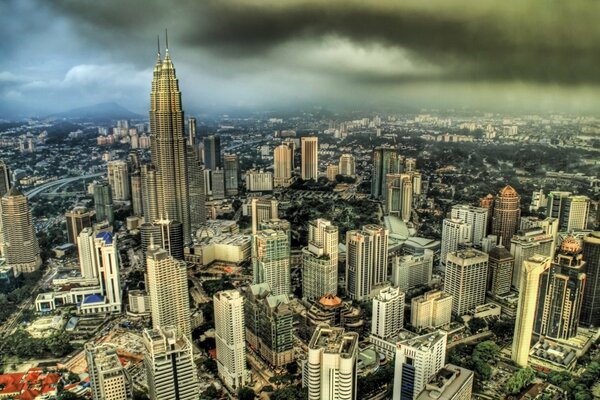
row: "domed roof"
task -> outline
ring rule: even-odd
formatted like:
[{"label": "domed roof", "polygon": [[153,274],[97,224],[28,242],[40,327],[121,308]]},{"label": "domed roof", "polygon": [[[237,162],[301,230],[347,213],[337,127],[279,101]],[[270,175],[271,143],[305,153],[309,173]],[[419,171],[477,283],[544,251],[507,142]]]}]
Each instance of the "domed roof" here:
[{"label": "domed roof", "polygon": [[579,253],[582,251],[582,247],[577,239],[571,236],[567,236],[563,241],[560,246],[560,251],[564,253],[573,253],[571,254]]},{"label": "domed roof", "polygon": [[338,297],[332,294],[325,294],[319,301],[319,303],[324,306],[327,306],[332,307],[340,305],[342,302],[341,298]]},{"label": "domed roof", "polygon": [[512,186],[508,185],[502,189],[500,190],[499,195],[502,197],[517,197],[518,195],[516,191]]}]

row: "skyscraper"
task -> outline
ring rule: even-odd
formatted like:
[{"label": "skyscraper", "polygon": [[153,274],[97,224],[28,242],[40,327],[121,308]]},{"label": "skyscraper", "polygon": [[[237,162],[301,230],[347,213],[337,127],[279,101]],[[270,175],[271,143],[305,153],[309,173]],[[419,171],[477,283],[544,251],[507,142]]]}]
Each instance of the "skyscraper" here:
[{"label": "skyscraper", "polygon": [[291,183],[293,167],[293,148],[285,144],[281,144],[275,148],[274,153],[274,187],[288,187]]},{"label": "skyscraper", "polygon": [[521,269],[524,261],[528,259],[535,254],[547,256],[552,256],[554,249],[554,237],[543,230],[543,228],[535,228],[524,231],[519,231],[511,240],[510,252],[515,258],[513,269],[512,282],[512,286],[517,289],[520,287]]},{"label": "skyscraper", "polygon": [[561,210],[559,226],[561,230],[569,232],[575,230],[582,230],[586,229],[590,205],[590,199],[586,196],[570,196],[563,200],[563,204]]},{"label": "skyscraper", "polygon": [[480,199],[480,207],[483,208],[487,209],[488,213],[488,216],[487,231],[490,232],[492,231],[493,213],[494,209],[494,204],[495,198],[492,194],[488,194],[483,198]]},{"label": "skyscraper", "polygon": [[216,135],[210,135],[203,138],[204,150],[204,165],[205,169],[213,170],[217,168],[222,166],[221,161],[221,155],[220,136]]},{"label": "skyscraper", "polygon": [[93,214],[85,207],[81,206],[76,206],[71,210],[66,212],[65,214],[67,229],[67,235],[68,241],[76,246],[78,246],[77,238],[82,230],[87,227],[92,227],[92,218]]},{"label": "skyscraper", "polygon": [[330,327],[326,325],[320,325],[314,333],[308,345],[307,366],[305,370],[303,380],[308,388],[308,400],[356,400],[357,391],[356,360],[357,362],[359,334],[353,332],[344,332],[343,328]]},{"label": "skyscraper", "polygon": [[120,312],[122,304],[122,291],[120,283],[120,273],[119,255],[117,241],[117,237],[109,232],[101,232],[95,235],[94,244],[96,258],[95,263],[96,272],[104,298],[104,306],[97,305],[84,301],[82,307],[88,308],[92,312],[101,312],[103,308],[112,312]]},{"label": "skyscraper", "polygon": [[225,196],[237,196],[240,177],[239,179],[239,165],[238,156],[234,154],[224,155],[224,163],[225,185]]},{"label": "skyscraper", "polygon": [[3,230],[3,249],[2,253],[6,259],[6,264],[13,268],[14,274],[19,274],[24,272],[28,273],[36,270],[41,266],[42,262],[40,255],[40,250],[33,223],[31,211],[29,207],[27,197],[13,186],[0,200],[1,206],[1,218]]},{"label": "skyscraper", "polygon": [[188,120],[188,141],[186,147],[186,153],[188,172],[188,180],[190,200],[190,222],[193,227],[197,227],[206,221],[206,196],[204,178],[205,175],[195,141],[196,135],[196,119],[191,116]]},{"label": "skyscraper", "polygon": [[406,174],[388,174],[386,177],[386,187],[387,195],[385,198],[386,210],[388,214],[397,216],[405,222],[409,221],[411,216],[413,194],[412,181],[410,175]]},{"label": "skyscraper", "polygon": [[[11,187],[10,172],[8,167],[3,160],[0,160],[0,199],[9,191]],[[3,255],[4,247],[4,237],[1,214],[2,216],[2,205],[0,201],[0,255]]]},{"label": "skyscraper", "polygon": [[150,299],[152,322],[154,329],[170,326],[174,327],[186,337],[191,338],[191,329],[189,295],[187,280],[187,271],[185,262],[174,258],[163,249],[153,244],[147,251],[146,259],[147,289]]},{"label": "skyscraper", "polygon": [[87,279],[92,278],[98,279],[98,270],[96,264],[96,256],[94,242],[95,236],[94,231],[90,226],[82,229],[77,239],[78,245],[78,255],[80,266],[80,272],[82,277]]},{"label": "skyscraper", "polygon": [[489,256],[489,264],[487,290],[491,295],[501,295],[509,293],[511,288],[514,262],[514,258],[508,250],[501,246],[493,248],[488,254]]},{"label": "skyscraper", "polygon": [[89,373],[93,398],[107,400],[127,400],[132,397],[130,376],[122,365],[115,349],[109,345],[105,344],[96,346],[90,342],[85,345],[85,352]]},{"label": "skyscraper", "polygon": [[188,146],[195,147],[196,143],[196,132],[197,128],[196,119],[195,117],[189,117],[188,120]]},{"label": "skyscraper", "polygon": [[212,194],[211,198],[214,200],[221,200],[225,198],[225,174],[224,170],[219,167],[211,171],[211,184]]},{"label": "skyscraper", "polygon": [[600,326],[600,231],[596,231],[591,233],[583,239],[583,258],[586,263],[586,283],[580,320],[581,324],[590,327],[596,327]]},{"label": "skyscraper", "polygon": [[388,286],[380,291],[372,300],[372,313],[371,334],[385,340],[390,339],[396,336],[404,325],[404,317],[405,293],[394,287]]},{"label": "skyscraper", "polygon": [[339,161],[339,174],[345,176],[354,177],[356,176],[355,157],[351,154],[341,154]]},{"label": "skyscraper", "polygon": [[451,212],[451,219],[459,219],[471,226],[469,241],[476,246],[480,246],[483,238],[487,236],[488,209],[480,207],[475,207],[468,205],[462,204],[453,206]]},{"label": "skyscraper", "polygon": [[147,222],[151,222],[159,218],[159,210],[157,193],[156,178],[157,173],[155,165],[145,164],[141,166],[141,177],[144,220]]},{"label": "skyscraper", "polygon": [[385,198],[387,194],[386,187],[386,178],[388,174],[399,173],[398,155],[396,149],[385,147],[379,147],[374,150],[373,155],[372,185],[371,190],[371,195],[376,198]]},{"label": "skyscraper", "polygon": [[318,219],[309,222],[308,229],[308,246],[302,249],[302,297],[312,301],[317,300],[327,294],[336,295],[338,283],[338,256],[339,234],[338,228],[329,221],[324,219]]},{"label": "skyscraper", "polygon": [[96,222],[107,221],[110,225],[114,224],[114,219],[113,198],[111,186],[105,182],[100,183],[95,183],[93,187],[94,204],[96,215]]},{"label": "skyscraper", "polygon": [[449,253],[447,258],[444,287],[444,291],[453,296],[452,310],[455,315],[461,316],[472,310],[476,307],[485,303],[485,298],[488,268],[488,254],[472,249],[468,249]]},{"label": "skyscraper", "polygon": [[365,225],[362,230],[358,230],[348,231],[346,235],[346,292],[349,297],[354,300],[363,300],[369,295],[373,286],[387,280],[388,251],[388,238],[389,234],[388,230],[381,226],[375,225]]},{"label": "skyscraper", "polygon": [[415,329],[432,328],[439,328],[451,322],[452,308],[452,296],[440,291],[433,290],[425,293],[421,296],[414,297],[411,302],[411,324]]},{"label": "skyscraper", "polygon": [[447,340],[446,332],[441,331],[437,331],[432,333],[416,337],[398,342],[396,348],[394,382],[393,393],[393,400],[412,400],[416,398],[424,388],[429,379],[437,373],[444,366]]},{"label": "skyscraper", "polygon": [[141,173],[139,169],[133,172],[130,177],[131,189],[131,199],[132,211],[133,215],[139,217],[144,215],[144,208],[143,210],[144,199],[143,186]]},{"label": "skyscraper", "polygon": [[318,158],[318,137],[301,137],[301,178],[304,180],[310,180],[312,179],[316,181],[318,178],[319,169]]},{"label": "skyscraper", "polygon": [[517,309],[517,314],[513,338],[512,351],[512,360],[521,367],[527,366],[536,311],[540,281],[540,275],[550,267],[551,262],[551,258],[547,256],[535,255],[524,261],[522,269],[520,271],[521,274],[519,290],[519,299]]},{"label": "skyscraper", "polygon": [[272,291],[273,295],[289,295],[291,291],[290,284],[290,246],[289,237],[286,231],[262,230],[252,235],[253,284],[268,283]]},{"label": "skyscraper", "polygon": [[516,232],[519,225],[520,213],[520,198],[515,189],[507,185],[499,193],[494,202],[494,207],[492,225],[492,234],[501,237],[501,243],[505,248],[509,248],[511,239]]},{"label": "skyscraper", "polygon": [[272,198],[268,197],[262,197],[260,198],[252,198],[251,203],[252,225],[252,232],[253,234],[257,233],[259,224],[263,221],[278,218],[278,201]]},{"label": "skyscraper", "polygon": [[131,198],[130,191],[129,172],[127,162],[122,160],[108,161],[107,168],[107,172],[108,182],[111,187],[113,196],[113,200],[120,201],[126,201]]},{"label": "skyscraper", "polygon": [[472,399],[472,390],[474,378],[473,371],[451,364],[447,364],[433,376],[430,379],[421,393],[415,400],[428,400],[432,399],[453,400],[467,400]]},{"label": "skyscraper", "polygon": [[161,60],[160,52],[155,66],[150,97],[150,129],[152,133],[151,140],[151,154],[152,164],[156,167],[155,182],[155,188],[157,203],[157,215],[150,215],[150,221],[159,218],[177,220],[183,224],[184,240],[187,244],[191,239],[191,228],[188,177],[188,170],[184,126],[184,114],[182,108],[181,97],[174,67],[167,48],[164,60]]},{"label": "skyscraper", "polygon": [[143,340],[145,348],[144,364],[147,376],[148,394],[150,400],[176,399],[181,400],[197,400],[199,391],[198,379],[194,362],[192,344],[187,336],[180,333],[173,327],[162,327],[158,329],[145,329],[143,333]]},{"label": "skyscraper", "polygon": [[471,236],[472,227],[461,219],[449,219],[447,218],[443,220],[442,231],[442,236],[440,252],[440,264],[445,266],[447,256],[450,252],[457,251],[461,244],[468,243],[472,235]]},{"label": "skyscraper", "polygon": [[145,265],[148,250],[153,244],[161,248],[165,249],[168,254],[178,260],[184,260],[183,228],[181,223],[177,221],[163,220],[156,220],[152,223],[145,223],[140,226],[141,242],[141,246],[144,258],[143,265]]},{"label": "skyscraper", "polygon": [[391,263],[392,269],[392,276],[391,280],[393,284],[401,290],[405,292],[418,286],[424,286],[429,284],[432,278],[433,260],[434,256],[432,251],[427,251],[422,255],[403,255],[399,252],[395,252],[392,257]]},{"label": "skyscraper", "polygon": [[246,368],[245,318],[244,313],[244,297],[236,290],[219,291],[213,297],[215,326],[216,356],[218,370],[218,374],[221,379],[230,390],[236,391],[241,387],[245,385],[248,375]]}]

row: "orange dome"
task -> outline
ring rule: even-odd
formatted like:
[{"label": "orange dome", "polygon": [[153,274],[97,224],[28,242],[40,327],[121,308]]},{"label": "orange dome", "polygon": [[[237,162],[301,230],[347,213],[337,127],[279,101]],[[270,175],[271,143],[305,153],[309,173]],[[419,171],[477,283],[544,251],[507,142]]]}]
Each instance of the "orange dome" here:
[{"label": "orange dome", "polygon": [[499,195],[499,196],[504,197],[517,197],[518,195],[515,189],[509,185],[508,185],[501,189]]},{"label": "orange dome", "polygon": [[560,251],[566,253],[578,253],[582,251],[582,247],[577,239],[571,236],[567,236],[563,241],[560,246]]},{"label": "orange dome", "polygon": [[343,301],[338,297],[332,294],[325,294],[319,301],[319,303],[324,306],[327,306],[332,307],[340,305]]}]

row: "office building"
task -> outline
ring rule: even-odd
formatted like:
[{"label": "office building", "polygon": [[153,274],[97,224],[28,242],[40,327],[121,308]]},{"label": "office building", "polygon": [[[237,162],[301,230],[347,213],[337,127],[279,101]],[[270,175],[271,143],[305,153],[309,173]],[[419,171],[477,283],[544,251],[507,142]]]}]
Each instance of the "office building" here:
[{"label": "office building", "polygon": [[387,194],[385,197],[385,202],[386,210],[389,215],[394,215],[406,222],[410,220],[411,216],[413,195],[412,180],[409,174],[388,174],[386,177],[386,186]]},{"label": "office building", "polygon": [[189,117],[188,120],[188,140],[187,145],[190,146],[194,147],[196,143],[197,121],[195,117]]},{"label": "office building", "polygon": [[493,216],[494,206],[495,196],[491,194],[489,194],[479,200],[479,205],[481,208],[485,208],[488,212],[488,223],[487,228],[488,232],[492,232],[493,220]]},{"label": "office building", "polygon": [[512,279],[512,286],[517,290],[520,286],[521,269],[524,261],[536,254],[547,256],[551,256],[554,251],[554,237],[546,233],[543,228],[534,228],[524,231],[519,231],[511,240],[510,251],[515,260],[514,263]]},{"label": "office building", "polygon": [[143,263],[145,265],[148,250],[152,244],[157,246],[166,250],[168,254],[178,260],[184,260],[184,254],[183,227],[181,222],[161,219],[150,223],[145,223],[140,226],[141,246],[144,260]]},{"label": "office building", "polygon": [[10,176],[11,176],[10,170],[9,168],[3,160],[0,160],[0,198],[7,194],[12,186],[11,184],[11,180]]},{"label": "office building", "polygon": [[162,327],[158,329],[144,329],[143,334],[143,341],[145,348],[144,365],[147,377],[148,393],[149,400],[163,400],[167,399],[190,400],[198,400],[199,392],[198,379],[193,357],[193,349],[189,337],[181,334],[174,327]]},{"label": "office building", "polygon": [[215,170],[217,167],[221,167],[221,155],[220,136],[216,135],[210,135],[203,138],[204,150],[204,165],[205,169]]},{"label": "office building", "polygon": [[485,208],[472,206],[462,204],[464,205],[456,205],[452,207],[451,214],[451,218],[456,220],[459,219],[465,222],[466,224],[471,226],[469,241],[476,246],[480,246],[483,238],[487,236],[487,232],[488,210]]},{"label": "office building", "polygon": [[81,276],[85,279],[91,278],[98,279],[98,271],[96,265],[96,257],[94,241],[96,235],[92,227],[87,227],[82,229],[77,239],[78,245],[78,255],[80,266],[80,270]]},{"label": "office building", "polygon": [[523,262],[522,268],[520,271],[521,277],[519,280],[519,299],[517,309],[517,314],[513,338],[512,351],[512,360],[521,367],[527,367],[536,313],[536,308],[540,284],[540,277],[543,272],[550,268],[551,260],[550,256],[534,255]]},{"label": "office building", "polygon": [[12,268],[15,275],[37,271],[42,263],[40,255],[40,251],[27,198],[24,194],[13,186],[0,200],[0,205],[3,240],[2,239],[3,248],[2,253],[6,260],[7,266]]},{"label": "office building", "polygon": [[158,197],[156,181],[156,168],[150,164],[143,164],[141,167],[141,172],[142,194],[144,218],[145,222],[151,222],[160,217],[159,212]]},{"label": "office building", "polygon": [[65,215],[67,230],[67,234],[68,242],[74,244],[76,247],[78,244],[77,238],[82,230],[87,227],[92,227],[93,212],[88,211],[86,207],[81,206],[77,206],[71,210],[66,212]]},{"label": "office building", "polygon": [[376,198],[384,198],[387,196],[386,183],[386,178],[388,174],[394,174],[400,172],[398,160],[398,155],[395,148],[379,147],[374,150],[373,155],[372,185],[371,190],[371,195]]},{"label": "office building", "polygon": [[97,222],[107,221],[109,225],[114,225],[114,219],[113,198],[111,186],[108,183],[104,182],[102,183],[95,183],[93,186],[93,190],[94,204]]},{"label": "office building", "polygon": [[189,118],[189,134],[188,143],[186,147],[187,167],[189,193],[190,223],[193,227],[197,227],[206,221],[206,206],[205,173],[195,142],[195,119]]},{"label": "office building", "polygon": [[436,332],[412,338],[398,342],[396,347],[395,366],[393,394],[393,400],[413,400],[419,395],[431,378],[441,370],[445,363],[447,337],[445,332],[441,331]]},{"label": "office building", "polygon": [[335,182],[336,178],[339,174],[339,168],[338,164],[328,164],[326,170],[326,175],[327,179],[331,182]]},{"label": "office building", "polygon": [[96,302],[91,302],[87,297],[80,309],[92,313],[109,311],[110,312],[121,312],[122,302],[122,290],[120,282],[120,269],[118,245],[116,236],[109,232],[100,232],[95,235],[94,241],[95,255],[95,266],[96,270],[95,275],[98,278],[101,290],[104,298]]},{"label": "office building", "polygon": [[590,327],[600,327],[600,231],[595,231],[584,237],[582,247],[583,259],[586,263],[586,283],[580,320],[581,324]]},{"label": "office building", "polygon": [[246,189],[251,192],[268,192],[273,191],[273,173],[266,171],[251,170],[246,172],[245,176],[246,184]]},{"label": "office building", "polygon": [[564,199],[562,203],[559,226],[562,231],[568,232],[586,229],[590,205],[590,199],[586,196],[575,196],[571,195]]},{"label": "office building", "polygon": [[185,262],[174,258],[165,250],[155,245],[151,245],[146,252],[146,273],[147,289],[150,300],[152,323],[154,329],[161,327],[175,327],[179,332],[187,337],[191,338],[189,293],[187,281],[187,271]]},{"label": "office building", "polygon": [[459,246],[470,242],[472,227],[460,219],[449,219],[447,218],[443,220],[442,231],[442,236],[440,252],[440,262],[443,267],[446,263],[447,254],[459,250]]},{"label": "office building", "polygon": [[424,293],[423,295],[415,297],[411,300],[411,325],[416,329],[436,329],[448,324],[451,322],[452,310],[452,296],[439,290],[435,290]]},{"label": "office building", "polygon": [[262,197],[258,198],[252,198],[251,201],[252,230],[253,234],[257,233],[259,224],[263,221],[267,220],[276,219],[278,218],[278,201],[272,198],[266,197]]},{"label": "office building", "polygon": [[321,324],[314,333],[308,345],[307,366],[305,367],[303,380],[308,390],[308,400],[356,400],[357,390],[357,369],[356,364],[357,360],[359,335],[354,332],[345,332],[343,328],[336,328]]},{"label": "office building", "polygon": [[416,400],[428,400],[432,399],[441,400],[471,400],[474,375],[473,371],[451,364],[447,364],[432,377]]},{"label": "office building", "polygon": [[338,164],[339,168],[339,174],[343,176],[356,177],[356,172],[355,159],[352,154],[341,154]]},{"label": "office building", "polygon": [[93,399],[114,400],[128,400],[132,398],[132,391],[130,377],[120,360],[115,348],[107,344],[97,345],[88,342],[85,346],[85,353],[89,374]]},{"label": "office building", "polygon": [[511,288],[514,262],[514,258],[510,252],[503,246],[493,248],[488,254],[489,256],[489,264],[487,288],[487,292],[495,296],[509,293]]},{"label": "office building", "polygon": [[416,287],[428,285],[431,281],[432,277],[433,261],[433,252],[427,251],[422,255],[403,255],[399,252],[395,252],[392,256],[391,260],[392,272],[392,283],[401,290],[405,292]]},{"label": "office building", "polygon": [[294,341],[293,330],[294,315],[289,303],[288,295],[272,295],[270,287],[267,283],[263,283],[249,286],[244,289],[245,305],[244,303],[246,335],[246,341],[268,364],[278,368],[294,361],[293,343]]},{"label": "office building", "polygon": [[311,301],[317,300],[328,294],[336,296],[337,292],[338,280],[338,256],[339,234],[338,228],[329,221],[324,219],[318,219],[309,222],[308,229],[308,246],[302,249],[302,297]]},{"label": "office building", "polygon": [[132,212],[134,216],[143,216],[144,214],[143,206],[144,202],[143,186],[141,173],[139,169],[133,172],[130,177],[131,189],[131,198]]},{"label": "office building", "polygon": [[388,238],[389,234],[388,230],[381,226],[375,225],[365,225],[362,230],[356,230],[348,231],[346,235],[346,293],[349,298],[355,300],[362,300],[368,297],[373,286],[387,280],[388,252]]},{"label": "office building", "polygon": [[541,273],[536,317],[534,332],[545,337],[566,340],[576,336],[580,317],[586,279],[586,264],[583,259],[582,248],[578,240],[572,237],[567,237],[561,244],[556,256],[549,269]]},{"label": "office building", "polygon": [[390,339],[398,335],[404,324],[405,293],[394,287],[388,286],[378,292],[372,301],[372,311],[371,334],[385,340]]},{"label": "office building", "polygon": [[215,326],[216,358],[218,370],[218,374],[221,379],[230,390],[236,391],[246,383],[248,376],[248,372],[246,369],[246,351],[245,332],[244,297],[236,290],[219,291],[213,297]]},{"label": "office building", "polygon": [[472,310],[476,307],[485,303],[485,298],[488,268],[488,254],[472,249],[468,249],[455,252],[449,253],[447,259],[444,286],[444,291],[453,296],[453,301],[452,310],[455,315],[461,316]]},{"label": "office building", "polygon": [[318,137],[301,137],[301,178],[304,180],[318,180],[319,167],[318,160]]},{"label": "office building", "polygon": [[293,162],[293,148],[285,144],[281,144],[275,148],[274,153],[274,187],[286,187],[290,186],[292,180]]},{"label": "office building", "polygon": [[224,162],[225,184],[225,192],[226,196],[235,196],[238,194],[239,180],[239,165],[238,156],[234,154],[224,155]]},{"label": "office building", "polygon": [[214,200],[221,200],[225,198],[225,172],[222,168],[218,168],[211,171],[211,198]]},{"label": "office building", "polygon": [[492,222],[492,234],[500,237],[501,243],[505,248],[509,248],[511,238],[517,231],[519,225],[520,213],[520,197],[513,187],[506,185],[499,193],[494,202],[494,208]]},{"label": "office building", "polygon": [[119,160],[115,161],[111,161],[107,163],[107,174],[108,182],[112,190],[113,200],[118,201],[126,201],[131,199],[130,190],[129,171],[127,161]]},{"label": "office building", "polygon": [[291,291],[290,284],[290,246],[289,237],[286,231],[262,230],[252,236],[253,283],[257,284],[262,283],[268,283],[272,291],[273,295],[289,295]]}]

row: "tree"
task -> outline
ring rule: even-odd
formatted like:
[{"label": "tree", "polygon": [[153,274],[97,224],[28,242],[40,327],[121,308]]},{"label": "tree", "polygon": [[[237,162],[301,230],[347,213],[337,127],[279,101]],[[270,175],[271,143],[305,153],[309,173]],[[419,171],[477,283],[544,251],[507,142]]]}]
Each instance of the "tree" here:
[{"label": "tree", "polygon": [[241,400],[254,400],[256,396],[255,397],[255,392],[251,389],[247,387],[241,387],[238,391],[238,399]]},{"label": "tree", "polygon": [[476,333],[486,328],[487,326],[486,321],[480,318],[472,318],[469,322],[468,324],[470,329],[472,333]]},{"label": "tree", "polygon": [[506,383],[504,387],[504,391],[508,394],[516,394],[520,393],[522,389],[532,382],[535,377],[535,372],[530,368],[522,368],[512,375]]}]

